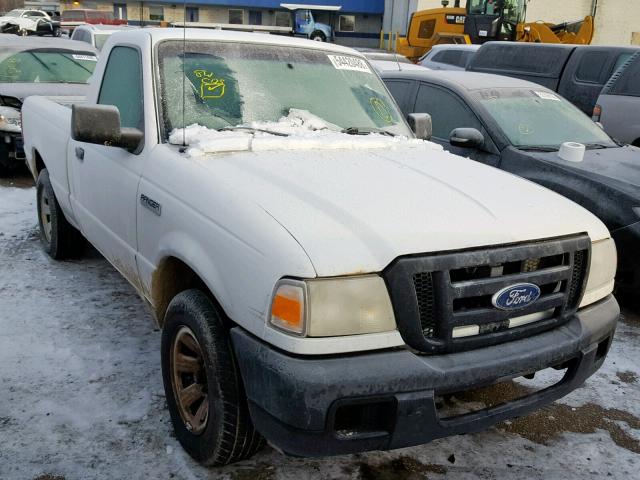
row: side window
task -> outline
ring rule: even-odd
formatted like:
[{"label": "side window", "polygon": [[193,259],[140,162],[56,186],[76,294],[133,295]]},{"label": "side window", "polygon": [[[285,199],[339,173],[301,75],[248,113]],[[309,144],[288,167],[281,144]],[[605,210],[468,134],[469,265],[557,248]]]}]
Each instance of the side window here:
[{"label": "side window", "polygon": [[419,113],[430,113],[433,123],[433,136],[442,140],[449,141],[450,133],[456,128],[475,128],[483,132],[482,126],[473,112],[457,97],[453,94],[439,87],[425,84],[421,84],[413,111]]},{"label": "side window", "polygon": [[613,85],[610,92],[615,95],[620,95],[640,97],[640,55],[634,62],[629,64],[629,65],[618,79]]},{"label": "side window", "polygon": [[443,62],[446,52],[447,51],[443,51],[436,53],[431,59],[430,57],[430,61],[442,63],[445,63]]},{"label": "side window", "polygon": [[575,75],[577,81],[588,83],[599,83],[603,80],[607,79],[601,79],[603,70],[607,64],[607,61],[609,56],[608,52],[602,51],[597,51],[593,52],[589,52],[583,55]]},{"label": "side window", "polygon": [[122,127],[143,129],[143,102],[141,60],[139,51],[130,47],[117,47],[112,49],[105,70],[98,100],[99,104],[117,106],[120,112],[121,122]]},{"label": "side window", "polygon": [[396,102],[405,116],[412,112],[409,111],[410,105],[409,107],[410,98],[412,90],[412,82],[408,81],[394,80],[385,80],[385,82]]}]

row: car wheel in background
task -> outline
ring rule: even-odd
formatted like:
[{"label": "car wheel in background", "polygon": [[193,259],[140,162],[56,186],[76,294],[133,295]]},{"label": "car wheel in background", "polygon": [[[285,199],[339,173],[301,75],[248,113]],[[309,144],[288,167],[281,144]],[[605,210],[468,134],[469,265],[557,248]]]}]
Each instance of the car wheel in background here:
[{"label": "car wheel in background", "polygon": [[171,302],[166,312],[161,344],[162,371],[167,404],[176,436],[183,447],[193,458],[204,465],[217,466],[230,464],[250,457],[263,446],[264,440],[254,427],[250,417],[243,385],[232,349],[229,333],[221,314],[211,300],[202,291],[191,289],[178,294]]},{"label": "car wheel in background", "polygon": [[84,244],[83,238],[79,231],[72,226],[67,220],[64,215],[55,196],[49,177],[47,169],[43,169],[40,173],[36,184],[37,198],[37,208],[41,242],[45,251],[54,259],[58,260],[61,259],[78,256],[82,251]]},{"label": "car wheel in background", "polygon": [[319,31],[316,31],[312,33],[310,37],[311,40],[320,42],[324,42],[326,41],[326,37],[323,33]]}]

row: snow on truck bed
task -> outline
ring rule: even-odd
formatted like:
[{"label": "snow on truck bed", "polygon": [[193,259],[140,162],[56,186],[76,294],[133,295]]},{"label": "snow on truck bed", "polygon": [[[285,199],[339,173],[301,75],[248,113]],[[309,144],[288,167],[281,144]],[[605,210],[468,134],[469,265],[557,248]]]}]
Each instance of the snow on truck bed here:
[{"label": "snow on truck bed", "polygon": [[224,130],[214,130],[197,124],[174,130],[170,133],[169,142],[175,145],[188,145],[187,155],[193,157],[216,153],[239,151],[249,151],[258,152],[263,151],[341,149],[357,150],[368,149],[419,148],[429,150],[444,150],[441,146],[431,142],[399,136],[395,137],[377,133],[366,135],[355,135],[343,133],[341,128],[327,122],[305,110],[291,109],[289,115],[281,118],[278,122],[254,122]]}]

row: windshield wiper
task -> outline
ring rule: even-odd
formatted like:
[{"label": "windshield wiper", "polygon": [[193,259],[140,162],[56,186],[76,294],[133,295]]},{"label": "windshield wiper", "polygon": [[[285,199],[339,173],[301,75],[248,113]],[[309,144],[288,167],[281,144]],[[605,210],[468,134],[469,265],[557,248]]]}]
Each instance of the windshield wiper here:
[{"label": "windshield wiper", "polygon": [[388,136],[395,137],[396,135],[391,132],[381,129],[365,127],[349,127],[342,130],[341,133],[352,135],[368,135],[374,133],[376,133]]},{"label": "windshield wiper", "polygon": [[270,134],[275,136],[288,137],[290,136],[290,134],[279,132],[274,131],[266,129],[255,128],[246,126],[231,126],[225,127],[218,131],[233,131],[242,130],[247,131],[251,133],[258,133],[258,132]]},{"label": "windshield wiper", "polygon": [[612,145],[608,145],[604,143],[587,143],[589,144],[585,144],[585,147],[590,150],[595,149],[603,149],[612,148]]},{"label": "windshield wiper", "polygon": [[558,147],[548,146],[539,146],[519,145],[515,145],[515,148],[525,151],[542,152],[554,152],[559,150],[559,148]]}]

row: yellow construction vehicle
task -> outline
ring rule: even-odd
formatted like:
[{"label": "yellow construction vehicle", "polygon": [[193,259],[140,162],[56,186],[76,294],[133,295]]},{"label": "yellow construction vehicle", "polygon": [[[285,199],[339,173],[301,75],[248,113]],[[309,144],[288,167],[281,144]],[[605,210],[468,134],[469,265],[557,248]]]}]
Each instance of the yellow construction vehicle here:
[{"label": "yellow construction vehicle", "polygon": [[528,0],[468,0],[465,8],[460,7],[460,0],[455,0],[454,8],[447,8],[449,1],[443,0],[443,8],[431,9],[415,12],[411,19],[407,36],[398,39],[396,47],[397,52],[415,61],[424,55],[435,45],[456,43],[467,44],[480,44],[491,40],[549,43],[591,44],[594,32],[594,19],[591,15],[580,21],[555,24],[541,22],[525,23]]}]

